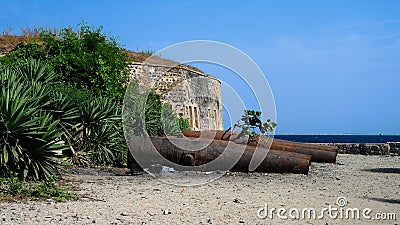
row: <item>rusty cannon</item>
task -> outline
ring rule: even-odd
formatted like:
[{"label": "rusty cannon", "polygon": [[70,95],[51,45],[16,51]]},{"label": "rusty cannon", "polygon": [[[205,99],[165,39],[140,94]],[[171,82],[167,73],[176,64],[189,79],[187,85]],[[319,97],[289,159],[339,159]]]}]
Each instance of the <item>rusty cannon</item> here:
[{"label": "rusty cannon", "polygon": [[[141,157],[141,161],[146,163],[139,165],[143,168],[148,168],[155,164],[164,164],[158,160],[160,157],[181,167],[181,170],[198,170],[202,171],[219,170],[227,170],[245,172],[249,172],[249,164],[253,157],[260,163],[253,171],[267,173],[293,173],[308,174],[311,156],[298,153],[265,148],[258,146],[258,147],[240,144],[225,140],[220,140],[204,138],[166,137],[132,137],[130,140],[130,151],[136,156]],[[135,160],[130,153],[129,160],[131,163]],[[267,153],[266,155],[254,153],[261,152]],[[148,151],[152,148],[156,149],[156,151]]]},{"label": "rusty cannon", "polygon": [[[332,163],[336,162],[336,157],[338,153],[338,148],[336,147],[294,142],[270,138],[265,136],[256,136],[255,140],[251,141],[246,137],[242,137],[238,134],[227,131],[183,131],[182,136],[154,137],[132,137],[130,140],[130,153],[128,157],[128,164],[134,164],[135,160],[133,155],[141,157],[141,162],[140,167],[144,168],[148,168],[155,164],[167,165],[169,163],[173,163],[177,170],[195,170],[199,171],[222,170],[227,170],[245,172],[253,171],[258,172],[285,173],[293,173],[308,174],[310,162],[319,162]],[[253,160],[257,162],[256,167],[249,169]]]},{"label": "rusty cannon", "polygon": [[245,144],[256,147],[257,146],[266,148],[270,148],[272,150],[276,150],[299,153],[300,154],[311,155],[311,162],[335,163],[338,152],[338,148],[337,147],[317,145],[313,144],[295,142],[277,139],[269,138],[265,136],[256,136],[255,141],[249,142],[247,138],[240,137],[238,134],[233,134],[228,131],[193,131],[187,130],[183,131],[183,135],[187,137],[194,138],[207,138],[211,139],[231,141],[240,144]]}]

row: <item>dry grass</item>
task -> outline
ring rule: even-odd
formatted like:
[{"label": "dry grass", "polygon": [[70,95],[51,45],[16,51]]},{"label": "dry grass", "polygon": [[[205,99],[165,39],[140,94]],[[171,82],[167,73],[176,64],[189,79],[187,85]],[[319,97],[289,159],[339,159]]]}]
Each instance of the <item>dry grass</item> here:
[{"label": "dry grass", "polygon": [[[23,35],[18,35],[12,34],[11,30],[10,29],[3,31],[2,32],[0,36],[0,54],[5,54],[13,50],[18,44],[19,43],[23,42],[27,42],[33,40],[39,41],[40,30],[36,28],[31,29],[29,28],[24,28],[26,29],[21,29],[21,34]],[[53,30],[48,30],[51,31]]]},{"label": "dry grass", "polygon": [[0,54],[5,54],[11,51],[16,47],[18,43],[22,42],[26,42],[29,41],[29,37],[10,35],[3,35],[1,36],[0,37]]}]

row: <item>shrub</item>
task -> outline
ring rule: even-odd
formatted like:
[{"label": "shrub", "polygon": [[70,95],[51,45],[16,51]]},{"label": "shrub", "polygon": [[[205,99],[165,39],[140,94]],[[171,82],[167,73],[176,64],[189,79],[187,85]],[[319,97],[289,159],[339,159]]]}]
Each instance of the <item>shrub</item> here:
[{"label": "shrub", "polygon": [[16,177],[11,177],[9,178],[0,178],[0,196],[6,197],[7,196],[33,197],[36,198],[43,198],[47,199],[52,198],[59,202],[65,200],[76,200],[80,197],[75,193],[67,188],[63,186],[59,186],[55,184],[55,180],[51,176],[45,180],[38,182],[29,182],[23,181]]},{"label": "shrub", "polygon": [[97,165],[112,165],[115,160],[123,160],[118,157],[123,157],[123,152],[126,152],[127,148],[122,134],[123,130],[120,124],[121,117],[120,106],[114,104],[112,100],[100,97],[100,98],[91,100],[86,102],[80,107],[82,123],[82,127],[79,136],[78,144],[75,145],[76,150],[86,152],[92,164]]},{"label": "shrub", "polygon": [[182,131],[186,130],[190,130],[191,129],[189,119],[181,117],[179,117],[179,129]]},{"label": "shrub", "polygon": [[124,84],[128,82],[128,71],[126,66],[128,61],[127,53],[121,47],[116,40],[116,38],[105,35],[101,27],[98,28],[89,26],[84,22],[81,22],[75,31],[72,27],[63,28],[59,31],[51,30],[39,29],[39,34],[37,38],[32,38],[25,42],[20,42],[13,51],[6,56],[0,58],[0,61],[8,64],[30,58],[47,62],[51,65],[55,72],[61,75],[57,78],[64,83],[71,85],[80,89],[89,89],[95,92],[96,95],[107,96],[121,102],[125,92]]},{"label": "shrub", "polygon": [[[16,174],[21,178],[28,178],[36,180],[59,174],[60,167],[60,163],[58,159],[60,154],[67,146],[57,143],[63,133],[58,127],[60,120],[55,119],[49,109],[54,102],[51,98],[52,82],[53,74],[46,64],[32,60],[22,64],[18,64],[15,68],[1,69],[0,74],[0,141],[0,175],[3,177],[8,176],[12,173]],[[48,83],[41,82],[42,79],[46,80]]]},{"label": "shrub", "polygon": [[261,111],[249,110],[244,110],[244,114],[242,116],[241,120],[240,120],[234,125],[233,130],[234,132],[236,127],[241,128],[241,130],[238,137],[242,137],[248,135],[249,139],[248,141],[250,142],[255,141],[256,133],[256,128],[262,134],[268,133],[273,131],[277,125],[274,121],[273,123],[269,118],[265,123],[262,122],[260,117],[261,117],[262,112]]},{"label": "shrub", "polygon": [[125,131],[126,139],[132,136],[153,136],[176,135],[180,134],[183,129],[190,129],[189,122],[188,120],[178,117],[172,109],[171,105],[167,103],[162,104],[160,95],[153,92],[145,93],[142,94],[138,92],[138,85],[136,82],[130,84],[125,96],[123,110],[123,123]]}]

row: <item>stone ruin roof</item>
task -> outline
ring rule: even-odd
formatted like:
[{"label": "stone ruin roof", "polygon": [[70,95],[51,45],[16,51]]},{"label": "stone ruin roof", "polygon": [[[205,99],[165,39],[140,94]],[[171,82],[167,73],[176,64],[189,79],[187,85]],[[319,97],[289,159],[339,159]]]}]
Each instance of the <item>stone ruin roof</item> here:
[{"label": "stone ruin roof", "polygon": [[148,53],[134,52],[128,50],[127,53],[129,58],[134,62],[131,63],[136,64],[141,64],[146,61],[146,64],[150,66],[168,67],[180,69],[188,70],[196,73],[203,76],[208,77],[211,79],[214,79],[219,81],[218,79],[205,73],[197,68],[183,64],[167,59],[162,58],[158,56],[152,55]]}]

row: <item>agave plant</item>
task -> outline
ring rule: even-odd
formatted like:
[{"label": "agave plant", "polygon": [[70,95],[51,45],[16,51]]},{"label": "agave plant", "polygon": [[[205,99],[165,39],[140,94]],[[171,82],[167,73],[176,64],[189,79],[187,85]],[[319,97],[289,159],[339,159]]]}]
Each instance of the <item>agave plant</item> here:
[{"label": "agave plant", "polygon": [[57,91],[53,92],[51,97],[53,101],[50,107],[46,107],[47,111],[51,112],[55,119],[59,120],[58,128],[62,130],[63,134],[62,139],[70,145],[72,145],[74,137],[79,130],[82,125],[80,120],[80,116],[78,108],[76,104],[72,102],[69,96],[67,96],[61,92]]},{"label": "agave plant", "polygon": [[30,59],[32,60],[27,60],[22,62],[18,62],[17,64],[13,69],[16,74],[20,76],[25,78],[26,80],[36,82],[49,84],[55,82],[58,77],[58,73],[57,75],[52,68],[45,63],[41,61]]},{"label": "agave plant", "polygon": [[88,151],[89,158],[93,164],[98,165],[108,165],[113,164],[117,157],[117,156],[121,154],[125,148],[123,147],[124,142],[121,135],[113,125],[107,124],[99,124],[94,127],[93,131],[93,135],[91,135],[90,140],[87,146],[86,151]]},{"label": "agave plant", "polygon": [[144,109],[145,111],[144,116],[145,114],[145,127],[146,131],[149,136],[158,136],[163,134],[163,130],[161,118],[162,104],[159,95],[152,93],[150,93],[147,98],[146,104]]},{"label": "agave plant", "polygon": [[131,83],[125,95],[123,113],[123,120],[124,132],[127,140],[133,136],[155,136],[162,135],[161,113],[162,105],[160,98],[160,96],[154,93],[138,93],[137,83]]},{"label": "agave plant", "polygon": [[190,129],[188,126],[188,122],[184,118],[180,119],[172,109],[171,105],[167,103],[166,104],[162,104],[160,95],[152,92],[139,94],[137,90],[137,84],[131,83],[126,93],[124,101],[123,118],[125,136],[127,140],[132,136],[152,136],[173,135],[177,135],[181,133],[181,130]]},{"label": "agave plant", "polygon": [[58,159],[58,155],[69,146],[57,143],[63,132],[57,128],[59,124],[59,120],[55,119],[51,113],[44,110],[52,104],[50,94],[52,90],[51,83],[44,83],[40,80],[45,77],[45,73],[50,70],[45,64],[38,62],[33,62],[29,61],[27,65],[35,65],[35,68],[31,69],[29,75],[27,71],[23,70],[25,65],[21,64],[12,69],[2,69],[0,72],[0,83],[1,87],[0,104],[0,176],[7,176],[13,173],[17,174],[20,178],[39,179],[59,174],[60,164]]},{"label": "agave plant", "polygon": [[74,146],[77,152],[85,152],[85,153],[92,164],[97,165],[111,165],[117,158],[117,156],[121,156],[123,151],[126,150],[126,145],[122,133],[122,126],[119,125],[121,118],[120,106],[114,104],[112,100],[101,97],[86,102],[80,107],[81,121],[81,126],[77,135],[76,136],[77,141]]},{"label": "agave plant", "polygon": [[181,132],[180,125],[180,121],[176,114],[172,109],[171,105],[167,103],[165,105],[164,103],[162,107],[161,122],[163,127],[163,131],[165,135],[179,135]]}]

